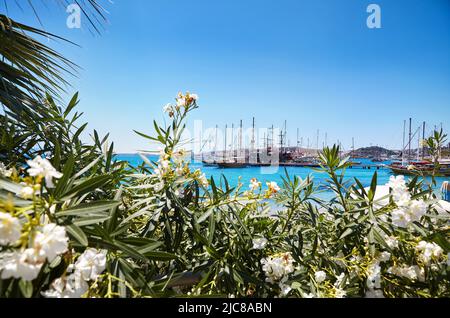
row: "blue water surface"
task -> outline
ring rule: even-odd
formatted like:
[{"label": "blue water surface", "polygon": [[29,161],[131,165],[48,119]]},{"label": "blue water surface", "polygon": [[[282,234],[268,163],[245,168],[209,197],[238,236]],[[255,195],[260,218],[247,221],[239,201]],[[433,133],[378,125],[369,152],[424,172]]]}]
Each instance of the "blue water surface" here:
[{"label": "blue water surface", "polygon": [[[191,161],[190,165],[192,169],[200,169],[205,173],[208,178],[213,177],[218,184],[223,174],[231,187],[237,186],[239,178],[246,188],[252,178],[256,178],[264,184],[265,182],[274,181],[281,185],[282,179],[285,175],[285,167],[270,168],[271,172],[266,168],[257,167],[235,168],[227,168],[223,169],[215,166],[204,166],[201,161]],[[353,182],[356,177],[365,187],[370,185],[374,172],[377,172],[377,184],[382,185],[387,184],[392,173],[388,168],[373,169],[366,169],[355,168],[351,169],[347,169],[345,173],[345,180],[349,180]],[[319,185],[319,188],[323,189],[327,182],[328,177],[326,173],[317,171],[317,169],[306,167],[286,167],[287,172],[291,176],[298,176],[305,179],[308,175],[313,177],[315,184]],[[132,165],[137,166],[143,162],[142,158],[137,154],[117,154],[116,159],[127,161]],[[389,161],[381,162],[374,162],[369,159],[356,159],[363,165],[372,165],[389,164]],[[437,184],[435,190],[439,190],[444,180],[449,181],[449,178],[440,178],[436,178]],[[325,191],[321,196],[324,198],[331,198],[331,194]],[[148,158],[154,161],[158,160],[158,156],[149,155]],[[432,179],[426,178],[429,183]]]}]

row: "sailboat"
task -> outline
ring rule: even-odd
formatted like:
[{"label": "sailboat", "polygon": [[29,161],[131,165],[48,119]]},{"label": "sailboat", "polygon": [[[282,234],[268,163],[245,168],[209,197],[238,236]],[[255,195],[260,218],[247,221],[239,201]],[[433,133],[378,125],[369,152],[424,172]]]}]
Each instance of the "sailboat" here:
[{"label": "sailboat", "polygon": [[[226,134],[227,129],[225,129],[225,150],[223,154],[223,160],[221,161],[215,161],[216,165],[220,168],[243,168],[247,167],[247,163],[245,161],[245,155],[244,158],[239,158],[237,155],[236,151],[232,149],[233,156],[228,158],[227,153],[226,139],[227,133]],[[239,140],[239,149],[241,153],[242,147],[242,119],[240,123]],[[232,138],[232,147],[234,141],[233,139],[234,125],[232,125],[232,132],[231,130],[232,135],[231,140]]]},{"label": "sailboat", "polygon": [[[407,147],[408,147],[408,155],[405,160],[405,152],[406,146],[404,145],[405,141],[405,128],[406,124],[404,122],[403,137],[402,162],[394,162],[387,166],[394,174],[409,175],[415,175],[419,174],[427,176],[429,175],[440,176],[450,176],[450,160],[438,160],[436,164],[428,160],[423,160],[424,154],[422,150],[422,159],[420,159],[420,131],[419,134],[419,139],[417,151],[417,160],[411,160],[411,141],[420,130],[420,126],[412,136],[411,127],[411,117],[409,120],[409,135]],[[425,121],[423,125],[422,139],[425,139]]]}]

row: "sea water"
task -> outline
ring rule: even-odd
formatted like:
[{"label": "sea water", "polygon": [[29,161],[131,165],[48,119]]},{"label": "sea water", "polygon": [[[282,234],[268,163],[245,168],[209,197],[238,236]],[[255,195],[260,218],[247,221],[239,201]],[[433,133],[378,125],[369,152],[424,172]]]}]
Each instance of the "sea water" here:
[{"label": "sea water", "polygon": [[[266,167],[224,168],[219,168],[216,166],[206,166],[200,161],[192,160],[190,164],[191,169],[200,169],[205,173],[208,178],[213,177],[216,184],[220,184],[224,185],[223,180],[224,176],[231,187],[235,187],[239,181],[244,184],[243,189],[248,189],[248,185],[251,179],[255,178],[263,184],[273,181],[279,185],[283,184],[282,178],[286,176],[285,169],[291,178],[297,176],[303,179],[309,176],[313,178],[314,183],[323,191],[320,196],[323,198],[332,198],[332,193],[326,190],[328,176],[325,172],[319,171],[319,168],[301,167],[270,167],[270,170]],[[364,187],[370,186],[374,173],[377,172],[377,185],[385,185],[393,174],[390,169],[384,168],[377,169],[373,167],[371,169],[349,168],[345,171],[345,175],[344,180],[354,183],[356,177]],[[117,154],[116,159],[121,160],[128,161],[131,165],[136,166],[142,164],[143,160],[138,154]],[[363,165],[371,165],[390,164],[390,161],[380,162],[373,162],[369,159],[356,159]],[[440,193],[440,189],[443,182],[450,179],[448,178],[436,177],[437,186],[435,187],[436,193]],[[157,161],[159,156],[149,155],[148,158],[152,161]],[[426,182],[431,182],[431,178],[426,178]]]}]

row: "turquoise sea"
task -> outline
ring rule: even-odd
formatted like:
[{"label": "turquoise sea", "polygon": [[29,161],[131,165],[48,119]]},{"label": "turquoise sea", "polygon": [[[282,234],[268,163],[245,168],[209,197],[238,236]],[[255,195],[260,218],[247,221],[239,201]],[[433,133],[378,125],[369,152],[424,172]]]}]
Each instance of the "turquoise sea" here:
[{"label": "turquoise sea", "polygon": [[[205,166],[199,161],[191,161],[191,168],[195,169],[199,168],[205,173],[208,178],[213,176],[217,184],[223,174],[225,175],[231,187],[237,185],[239,178],[246,188],[251,178],[256,178],[264,184],[265,182],[274,181],[281,185],[282,181],[281,177],[285,175],[284,167],[278,167],[278,171],[268,171],[259,167],[233,168],[222,169],[212,166]],[[392,174],[389,169],[380,168],[379,170],[369,169],[347,169],[344,179],[353,181],[356,177],[365,186],[370,186],[371,181],[375,170],[378,175],[378,185],[383,185],[387,183]],[[326,182],[327,176],[325,173],[317,171],[312,168],[302,167],[286,167],[286,169],[290,176],[296,175],[302,178],[306,178],[309,174],[313,177],[314,181],[321,189]],[[116,159],[127,161],[136,166],[144,162],[138,154],[117,154]],[[373,162],[368,159],[358,159],[357,161],[363,164],[389,164],[389,161],[383,162]],[[437,178],[437,184],[436,191],[439,192],[442,182],[446,180],[450,182],[450,178]],[[330,193],[323,192],[322,198],[331,198]],[[154,161],[158,160],[158,156],[149,155],[148,158]]]}]

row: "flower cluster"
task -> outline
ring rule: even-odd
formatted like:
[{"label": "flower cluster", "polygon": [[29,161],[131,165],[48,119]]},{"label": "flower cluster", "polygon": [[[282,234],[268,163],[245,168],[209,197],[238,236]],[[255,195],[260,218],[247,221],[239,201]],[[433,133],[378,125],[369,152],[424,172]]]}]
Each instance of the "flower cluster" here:
[{"label": "flower cluster", "polygon": [[193,94],[188,92],[184,95],[180,92],[176,98],[176,103],[177,104],[173,105],[169,103],[167,104],[163,107],[163,111],[169,115],[169,117],[174,117],[174,116],[176,112],[180,112],[181,109],[184,109],[185,114],[188,111],[189,107],[193,105],[197,102],[198,98],[198,94]]},{"label": "flower cluster", "polygon": [[320,284],[321,283],[324,281],[325,281],[326,277],[326,273],[325,272],[320,270],[321,271],[316,271],[314,275],[316,282]]},{"label": "flower cluster", "polygon": [[[32,237],[31,242],[27,242],[26,247],[4,252],[0,254],[0,277],[3,279],[12,278],[20,278],[29,281],[34,280],[38,275],[43,265],[46,261],[51,262],[59,255],[64,254],[68,249],[68,238],[64,227],[51,223],[34,229],[34,235],[29,235]],[[13,244],[21,237],[22,228],[17,218],[8,218],[4,217],[4,220],[8,219],[8,223],[11,224],[12,229],[1,233],[0,237],[2,244]]]},{"label": "flower cluster", "polygon": [[424,269],[416,265],[409,266],[405,265],[397,266],[398,265],[388,268],[387,272],[391,274],[393,274],[400,277],[404,277],[411,280],[417,280],[423,282],[425,276]]},{"label": "flower cluster", "polygon": [[256,178],[252,178],[250,181],[250,182],[249,186],[250,190],[254,191],[260,188],[261,186],[261,182],[259,182]]},{"label": "flower cluster", "polygon": [[290,291],[291,287],[285,284],[288,279],[288,275],[293,272],[295,269],[293,264],[294,262],[290,252],[283,253],[277,254],[261,259],[262,268],[266,277],[266,282],[273,284],[277,283],[281,291],[280,294],[283,296],[287,295]]},{"label": "flower cluster", "polygon": [[99,276],[106,268],[106,250],[98,250],[94,248],[88,248],[80,255],[75,263],[69,266],[68,271],[72,272],[54,280],[50,285],[50,289],[42,293],[44,297],[51,298],[79,298],[88,291],[89,287],[88,282],[97,280]]},{"label": "flower cluster", "polygon": [[44,178],[46,183],[46,187],[50,188],[54,187],[53,178],[57,179],[62,177],[62,173],[58,172],[47,159],[37,156],[32,160],[28,160],[27,163],[29,167],[27,171],[29,175],[33,177]]},{"label": "flower cluster", "polygon": [[280,188],[276,182],[272,181],[273,182],[267,182],[266,184],[268,188],[266,192],[266,197],[269,198],[273,195],[280,191]]},{"label": "flower cluster", "polygon": [[21,236],[22,227],[18,218],[14,217],[9,213],[0,212],[0,245],[4,246],[9,244],[13,244],[18,241]]},{"label": "flower cluster", "polygon": [[[69,239],[66,233],[66,228],[55,223],[49,223],[48,219],[39,217],[39,215],[31,216],[26,213],[13,211],[15,209],[10,209],[0,213],[0,244],[3,248],[0,254],[0,276],[2,279],[17,278],[27,281],[32,281],[37,277],[46,262],[50,263],[55,260],[58,256],[68,252]],[[18,194],[25,199],[32,198],[36,191],[41,188],[40,181],[45,180],[46,187],[54,187],[53,178],[59,178],[63,175],[55,169],[48,160],[37,156],[36,158],[27,161],[29,167],[27,171],[30,176],[23,179],[27,181]],[[34,181],[30,177],[36,177]]]},{"label": "flower cluster", "polygon": [[294,271],[293,261],[294,261],[289,251],[285,253],[283,253],[270,256],[261,260],[262,268],[266,276],[266,281],[270,283],[274,283],[282,279]]},{"label": "flower cluster", "polygon": [[262,237],[263,238],[256,238],[252,240],[253,246],[252,248],[256,250],[260,250],[264,249],[268,242],[268,240],[267,239]]},{"label": "flower cluster", "polygon": [[291,287],[285,283],[289,277],[288,275],[295,271],[294,264],[294,260],[289,252],[274,255],[261,259],[262,268],[266,277],[266,282],[273,284],[279,283],[277,284],[280,289],[280,295],[285,296],[291,291]]},{"label": "flower cluster", "polygon": [[427,212],[428,205],[425,201],[421,200],[411,200],[411,196],[405,183],[404,176],[391,176],[388,185],[391,189],[391,194],[393,199],[397,206],[397,208],[391,214],[392,218],[392,222],[395,226],[405,228],[415,221],[420,221],[421,217]]},{"label": "flower cluster", "polygon": [[427,265],[430,264],[431,260],[435,259],[436,260],[440,258],[443,254],[443,250],[440,246],[435,243],[431,243],[424,241],[420,241],[416,247],[416,249],[419,253],[419,258],[423,263]]}]

